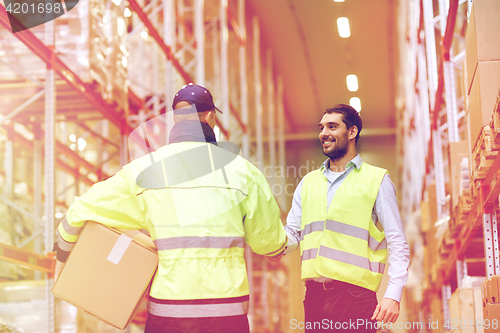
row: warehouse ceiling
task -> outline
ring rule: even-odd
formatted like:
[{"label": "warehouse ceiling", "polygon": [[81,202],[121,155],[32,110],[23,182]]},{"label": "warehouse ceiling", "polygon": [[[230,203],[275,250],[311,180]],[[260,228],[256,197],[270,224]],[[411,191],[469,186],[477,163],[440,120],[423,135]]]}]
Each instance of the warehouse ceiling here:
[{"label": "warehouse ceiling", "polygon": [[[289,138],[317,138],[317,125],[325,109],[329,106],[339,103],[349,104],[350,97],[360,97],[365,135],[395,134],[395,73],[397,65],[397,55],[395,23],[396,0],[346,0],[342,3],[331,0],[252,0],[247,2],[248,14],[259,16],[263,49],[272,48],[275,73],[283,76],[285,95],[285,110],[288,122],[285,130]],[[348,17],[350,24],[351,37],[347,38],[340,38],[336,23],[338,17]],[[359,89],[355,92],[348,91],[345,78],[349,74],[358,75]]]}]

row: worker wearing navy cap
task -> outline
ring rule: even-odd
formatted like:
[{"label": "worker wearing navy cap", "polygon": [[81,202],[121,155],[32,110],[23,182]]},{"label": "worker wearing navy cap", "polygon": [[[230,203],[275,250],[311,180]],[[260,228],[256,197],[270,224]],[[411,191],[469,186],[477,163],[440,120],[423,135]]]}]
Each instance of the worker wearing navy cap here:
[{"label": "worker wearing navy cap", "polygon": [[[148,305],[148,315],[145,333],[180,332],[250,332],[247,314],[249,306],[249,288],[244,257],[244,243],[248,244],[255,253],[277,258],[284,250],[287,243],[286,233],[279,217],[280,211],[265,177],[256,167],[233,151],[219,147],[213,130],[217,111],[211,93],[201,85],[188,84],[178,91],[173,102],[175,124],[169,136],[170,144],[133,161],[110,178],[93,186],[70,206],[64,220],[58,228],[57,259],[63,261],[76,242],[80,231],[88,219],[112,227],[126,229],[144,229],[148,230],[158,250],[159,264],[150,289]],[[58,273],[63,264],[58,263]]]}]

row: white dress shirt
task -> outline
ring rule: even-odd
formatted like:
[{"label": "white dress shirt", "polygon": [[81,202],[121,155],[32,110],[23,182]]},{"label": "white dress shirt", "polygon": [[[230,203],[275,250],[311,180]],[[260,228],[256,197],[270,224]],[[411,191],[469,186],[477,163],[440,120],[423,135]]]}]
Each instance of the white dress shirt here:
[{"label": "white dress shirt", "polygon": [[[386,174],[383,179],[373,208],[372,215],[373,222],[380,225],[384,231],[388,246],[389,255],[388,260],[389,266],[388,270],[389,278],[388,285],[383,298],[390,298],[400,302],[402,295],[402,291],[406,283],[408,275],[408,268],[410,259],[409,252],[409,248],[404,233],[404,227],[399,212],[396,196],[396,190],[388,174]],[[297,248],[300,242],[300,236],[302,212],[301,203],[301,192],[303,184],[303,178],[295,191],[293,196],[292,207],[287,218],[287,224],[285,228],[288,238],[288,246],[284,253],[288,254]],[[328,208],[335,193],[343,181],[353,169],[355,167],[359,169],[363,162],[359,154],[346,164],[345,171],[341,172],[332,172],[329,167],[329,158],[322,164],[321,168],[328,181],[327,202],[327,208]],[[314,281],[323,282],[332,280],[324,277]]]}]

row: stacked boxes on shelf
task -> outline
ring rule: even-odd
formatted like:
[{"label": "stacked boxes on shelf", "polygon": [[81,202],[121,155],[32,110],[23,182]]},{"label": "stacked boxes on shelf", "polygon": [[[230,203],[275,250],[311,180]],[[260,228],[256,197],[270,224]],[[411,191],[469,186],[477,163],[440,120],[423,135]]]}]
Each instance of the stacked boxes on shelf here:
[{"label": "stacked boxes on shelf", "polygon": [[493,276],[484,282],[481,286],[481,290],[483,310],[483,318],[484,333],[493,333],[500,332],[500,276]]},{"label": "stacked boxes on shelf", "polygon": [[491,130],[487,127],[490,123],[497,98],[500,91],[500,45],[497,41],[500,37],[500,22],[498,18],[500,14],[500,2],[496,0],[478,0],[473,3],[466,35],[466,66],[468,102],[466,109],[470,147],[471,187],[473,197],[477,196],[478,182],[482,180],[492,162],[487,160],[495,157],[498,147],[493,143]]},{"label": "stacked boxes on shelf", "polygon": [[483,314],[481,310],[481,287],[474,287],[472,288],[464,288],[456,289],[449,300],[450,312],[450,318],[449,323],[444,323],[451,330],[460,333],[484,333],[484,327]]},{"label": "stacked boxes on shelf", "polygon": [[90,0],[89,3],[90,8],[88,16],[90,29],[89,34],[89,62],[91,79],[96,81],[100,87],[100,91],[103,97],[108,103],[117,105],[124,110],[128,111],[128,93],[127,70],[126,71],[128,53],[126,47],[125,48],[127,31],[123,12],[121,8],[113,3],[109,0]]}]

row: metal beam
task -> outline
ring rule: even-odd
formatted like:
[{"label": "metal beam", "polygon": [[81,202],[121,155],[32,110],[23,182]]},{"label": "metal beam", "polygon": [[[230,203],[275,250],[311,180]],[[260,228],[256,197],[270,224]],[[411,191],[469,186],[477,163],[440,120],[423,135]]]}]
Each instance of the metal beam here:
[{"label": "metal beam", "polygon": [[267,91],[268,107],[267,105],[268,117],[268,133],[269,139],[268,143],[269,159],[269,163],[272,171],[272,175],[269,180],[271,187],[276,183],[275,175],[276,165],[276,148],[275,125],[275,112],[276,114],[275,101],[274,76],[273,70],[272,51],[267,49],[266,59],[266,71]]},{"label": "metal beam", "polygon": [[[222,101],[221,106],[223,110],[230,110],[229,91],[229,63],[228,56],[229,38],[227,14],[228,2],[227,0],[219,0],[219,19],[220,41],[220,66],[221,70],[220,74],[221,100]],[[227,112],[223,114],[223,123],[225,128],[230,132],[230,118],[231,112]],[[229,139],[229,136],[226,136],[226,139]],[[234,113],[235,117],[238,114]]]},{"label": "metal beam", "polygon": [[[242,11],[240,2],[239,4],[238,2],[238,18],[237,20],[231,9],[231,6],[228,6],[227,13],[230,26],[234,32],[240,44],[240,46],[246,44],[246,40],[245,21],[241,19],[241,11]],[[243,12],[244,14],[244,10],[243,8]]]},{"label": "metal beam", "polygon": [[205,42],[204,19],[204,0],[195,0],[194,7],[194,26],[196,42],[196,81],[197,85],[205,86]]},{"label": "metal beam", "polygon": [[[45,118],[44,116],[45,126],[44,144],[45,154],[44,182],[45,190],[45,225],[44,234],[45,252],[49,252],[52,248],[54,241],[55,189],[55,159],[56,161],[55,144],[56,140],[55,135],[56,93],[54,64],[55,66],[55,55],[53,51],[55,43],[55,29],[54,20],[44,24],[45,32],[45,42],[47,46],[43,45],[51,52],[51,57],[46,63],[45,90]],[[55,300],[51,290],[53,280],[49,277],[45,280],[46,316],[46,331],[49,333],[55,332]]]},{"label": "metal beam", "polygon": [[37,254],[17,247],[11,246],[0,242],[0,259],[15,263],[19,265],[33,269],[38,270],[52,274],[54,271],[55,263],[55,259],[50,257]]},{"label": "metal beam", "polygon": [[[245,40],[245,42],[240,42],[239,51],[239,63],[240,95],[241,122],[240,125],[243,129],[242,148],[243,157],[248,159],[250,155],[249,138],[249,134],[247,129],[249,116],[248,111],[248,91],[247,70],[246,47],[246,33],[245,4],[245,0],[238,0],[238,23],[241,28],[240,32],[241,36],[240,38]],[[232,16],[231,12],[228,7],[228,14],[230,21]],[[232,29],[236,32],[234,24]]]},{"label": "metal beam", "polygon": [[[277,130],[278,132],[278,164],[284,171],[286,168],[286,148],[285,144],[284,123],[284,90],[283,79],[281,75],[277,78],[277,89],[276,100],[278,120]],[[281,203],[281,207],[285,210],[287,210],[287,197],[285,189],[286,183],[286,178],[284,174],[280,177],[279,182],[282,190]]]},{"label": "metal beam", "polygon": [[254,72],[254,80],[255,112],[256,134],[257,150],[256,154],[257,156],[257,162],[260,169],[263,170],[264,165],[263,146],[263,128],[262,119],[263,115],[262,94],[261,69],[260,46],[260,29],[258,17],[254,16],[252,21],[253,27],[253,58],[254,64],[253,68]]}]

